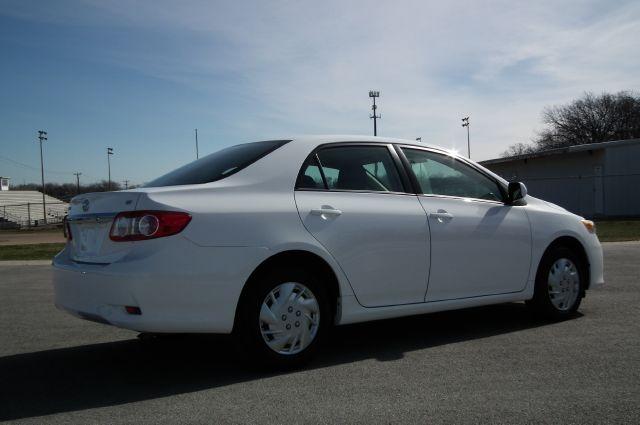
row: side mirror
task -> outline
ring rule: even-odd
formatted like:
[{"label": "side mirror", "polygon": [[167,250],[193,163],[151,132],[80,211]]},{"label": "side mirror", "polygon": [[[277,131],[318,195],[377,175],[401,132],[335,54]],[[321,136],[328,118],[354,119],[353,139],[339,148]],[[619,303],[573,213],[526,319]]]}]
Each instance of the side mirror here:
[{"label": "side mirror", "polygon": [[508,196],[510,204],[514,204],[523,199],[527,194],[527,189],[525,185],[521,182],[510,182],[508,186]]}]

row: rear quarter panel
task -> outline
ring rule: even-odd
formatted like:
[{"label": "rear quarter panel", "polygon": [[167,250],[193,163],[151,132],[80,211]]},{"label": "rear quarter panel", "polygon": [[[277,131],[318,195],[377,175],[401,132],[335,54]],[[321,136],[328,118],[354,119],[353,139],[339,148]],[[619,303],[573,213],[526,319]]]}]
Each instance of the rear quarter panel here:
[{"label": "rear quarter panel", "polygon": [[149,188],[138,203],[137,209],[172,209],[186,211],[192,215],[192,220],[181,235],[201,247],[258,247],[270,250],[268,257],[287,250],[304,250],[320,256],[332,267],[338,279],[341,296],[354,296],[346,277],[334,259],[304,227],[297,210],[294,195],[295,181],[302,164],[315,145],[299,144],[292,142],[278,149],[240,172],[220,181],[202,185]]}]

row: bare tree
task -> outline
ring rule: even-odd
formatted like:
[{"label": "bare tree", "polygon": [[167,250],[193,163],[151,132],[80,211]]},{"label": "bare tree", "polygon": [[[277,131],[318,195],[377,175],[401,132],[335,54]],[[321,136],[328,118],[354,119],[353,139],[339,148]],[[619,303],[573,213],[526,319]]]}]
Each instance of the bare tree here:
[{"label": "bare tree", "polygon": [[637,93],[624,91],[614,94],[603,93],[600,97],[590,93],[585,93],[583,97],[565,105],[547,107],[542,114],[543,121],[548,127],[540,132],[531,145],[515,144],[504,152],[502,156],[509,156],[530,148],[530,152],[534,152],[576,145],[634,138],[640,138],[640,97]]},{"label": "bare tree", "polygon": [[536,151],[534,145],[527,143],[520,142],[510,146],[503,152],[501,154],[502,157],[506,157],[517,156],[532,153]]}]

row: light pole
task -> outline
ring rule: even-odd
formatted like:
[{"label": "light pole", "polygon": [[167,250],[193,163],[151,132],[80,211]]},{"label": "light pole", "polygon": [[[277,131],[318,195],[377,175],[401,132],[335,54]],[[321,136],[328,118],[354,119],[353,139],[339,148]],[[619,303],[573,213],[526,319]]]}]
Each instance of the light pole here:
[{"label": "light pole", "polygon": [[43,214],[44,224],[47,224],[46,210],[45,189],[44,176],[43,157],[43,153],[42,142],[48,140],[47,133],[48,132],[40,130],[38,133],[38,137],[40,144],[40,148],[41,170],[42,194],[43,208]]},{"label": "light pole", "polygon": [[200,158],[199,157],[198,139],[198,130],[196,127],[195,132],[195,136],[196,154],[196,159]]},{"label": "light pole", "polygon": [[470,150],[470,145],[469,128],[470,124],[469,121],[469,117],[465,117],[463,118],[462,119],[462,127],[466,127],[467,128],[467,132],[468,152],[468,158],[471,159]]},{"label": "light pole", "polygon": [[74,172],[76,173],[72,173],[76,176],[77,184],[77,194],[81,193],[80,192],[80,189],[79,176],[83,174],[80,172]]},{"label": "light pole", "polygon": [[373,113],[374,114],[370,115],[370,119],[373,119],[374,123],[374,136],[377,136],[377,119],[382,117],[380,116],[382,115],[376,114],[377,107],[376,102],[376,98],[380,96],[379,91],[375,91],[371,90],[373,91],[369,91],[369,97],[373,99],[372,108]]},{"label": "light pole", "polygon": [[110,156],[114,154],[113,152],[113,148],[109,147],[107,147],[107,151],[108,167],[108,191],[111,191],[111,183],[110,164]]},{"label": "light pole", "polygon": [[125,180],[127,179],[123,180],[123,182],[125,186],[125,190],[129,189],[128,188],[128,186],[129,180]]}]

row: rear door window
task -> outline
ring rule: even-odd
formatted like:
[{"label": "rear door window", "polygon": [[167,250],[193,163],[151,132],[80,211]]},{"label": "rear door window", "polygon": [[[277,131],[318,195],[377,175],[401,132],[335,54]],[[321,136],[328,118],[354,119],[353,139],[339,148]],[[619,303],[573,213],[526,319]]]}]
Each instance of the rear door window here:
[{"label": "rear door window", "polygon": [[339,146],[324,148],[308,159],[302,169],[297,185],[297,189],[319,189],[365,191],[382,192],[403,192],[403,186],[395,164],[386,146]]}]

